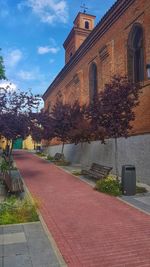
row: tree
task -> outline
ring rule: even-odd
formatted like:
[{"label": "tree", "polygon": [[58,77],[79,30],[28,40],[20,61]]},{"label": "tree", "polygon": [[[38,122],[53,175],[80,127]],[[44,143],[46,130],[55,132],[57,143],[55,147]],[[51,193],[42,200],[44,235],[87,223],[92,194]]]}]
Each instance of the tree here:
[{"label": "tree", "polygon": [[11,157],[12,150],[14,141],[18,138],[22,138],[24,139],[30,134],[32,115],[34,109],[36,110],[39,104],[39,100],[40,100],[39,96],[35,96],[29,91],[30,92],[13,91],[0,88],[0,103],[1,107],[0,112],[0,135],[4,136],[6,138],[7,142],[12,144],[11,149],[8,154],[9,158]]},{"label": "tree", "polygon": [[51,140],[54,136],[53,120],[52,119],[50,115],[47,111],[43,111],[43,110],[37,113],[32,113],[31,126],[31,133],[30,131],[33,140],[37,143],[42,141],[42,139],[47,140]]},{"label": "tree", "polygon": [[93,123],[96,127],[94,128],[101,127],[105,129],[106,137],[115,139],[115,152],[116,174],[118,178],[118,157],[117,138],[122,137],[128,137],[132,128],[131,122],[135,120],[135,108],[139,103],[139,97],[141,90],[140,84],[131,83],[133,82],[128,81],[127,77],[123,77],[118,75],[115,75],[110,83],[106,84],[103,91],[102,90],[95,101],[94,106],[91,110],[91,115]]},{"label": "tree", "polygon": [[[5,70],[3,61],[3,57],[1,55],[0,58],[0,80],[4,80],[3,79],[5,80],[6,78],[5,74]],[[1,50],[1,49],[0,48],[0,50]]]},{"label": "tree", "polygon": [[76,144],[86,142],[90,143],[92,141],[96,140],[97,138],[101,140],[103,143],[104,139],[104,132],[102,128],[100,129],[97,128],[95,131],[94,124],[89,115],[89,106],[84,105],[82,106],[79,105],[79,102],[75,102],[74,106],[72,108],[72,122],[73,128],[72,126],[70,133],[69,131],[71,141]]},{"label": "tree", "polygon": [[[63,154],[64,146],[65,143],[70,141],[70,132],[73,127],[73,118],[72,118],[74,110],[75,105],[71,106],[70,104],[63,104],[63,102],[58,99],[52,110],[51,115],[53,122],[53,128],[54,136],[59,139],[62,143],[62,149],[61,153]],[[76,111],[77,113],[77,110]]]}]

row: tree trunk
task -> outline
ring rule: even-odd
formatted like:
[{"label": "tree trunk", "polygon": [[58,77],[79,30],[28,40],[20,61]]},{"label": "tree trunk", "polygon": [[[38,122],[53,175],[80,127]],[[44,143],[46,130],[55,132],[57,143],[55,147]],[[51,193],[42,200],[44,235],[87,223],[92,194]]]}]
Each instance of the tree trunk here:
[{"label": "tree trunk", "polygon": [[63,141],[61,153],[63,156],[64,147],[64,143]]},{"label": "tree trunk", "polygon": [[118,147],[117,138],[115,138],[115,163],[116,175],[117,181],[119,177],[118,164]]}]

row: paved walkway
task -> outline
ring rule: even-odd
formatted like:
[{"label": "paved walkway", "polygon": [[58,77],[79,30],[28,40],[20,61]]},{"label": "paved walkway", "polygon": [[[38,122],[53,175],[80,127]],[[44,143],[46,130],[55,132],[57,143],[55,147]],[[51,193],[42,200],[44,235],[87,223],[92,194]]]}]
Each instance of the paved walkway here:
[{"label": "paved walkway", "polygon": [[0,267],[58,267],[65,266],[61,262],[57,257],[54,251],[54,249],[51,245],[40,222],[32,223],[14,225],[6,226],[0,226]]},{"label": "paved walkway", "polygon": [[31,154],[22,151],[16,153],[15,159],[27,186],[33,196],[41,200],[41,212],[49,230],[52,234],[57,244],[60,251],[69,267],[140,267],[150,267],[150,216],[141,212],[117,199],[95,191],[87,184],[61,169]]}]

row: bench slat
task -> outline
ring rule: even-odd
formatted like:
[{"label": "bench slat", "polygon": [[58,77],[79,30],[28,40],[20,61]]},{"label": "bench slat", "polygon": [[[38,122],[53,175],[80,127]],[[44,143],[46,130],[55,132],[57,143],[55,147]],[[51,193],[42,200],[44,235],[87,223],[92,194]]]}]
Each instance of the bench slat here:
[{"label": "bench slat", "polygon": [[106,178],[111,170],[112,170],[112,167],[105,166],[97,164],[98,163],[94,163],[90,166],[92,167],[88,170],[82,170],[82,172],[83,174],[91,176],[98,179]]}]

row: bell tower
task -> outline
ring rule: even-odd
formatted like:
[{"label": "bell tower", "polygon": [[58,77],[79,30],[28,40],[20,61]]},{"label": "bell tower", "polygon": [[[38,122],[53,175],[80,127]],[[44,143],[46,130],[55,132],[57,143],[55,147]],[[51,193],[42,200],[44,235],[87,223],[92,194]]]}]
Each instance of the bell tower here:
[{"label": "bell tower", "polygon": [[74,21],[74,25],[71,31],[65,41],[63,45],[65,50],[65,63],[67,64],[71,58],[87,37],[94,28],[94,26],[95,16],[85,13],[83,13],[79,12]]}]

